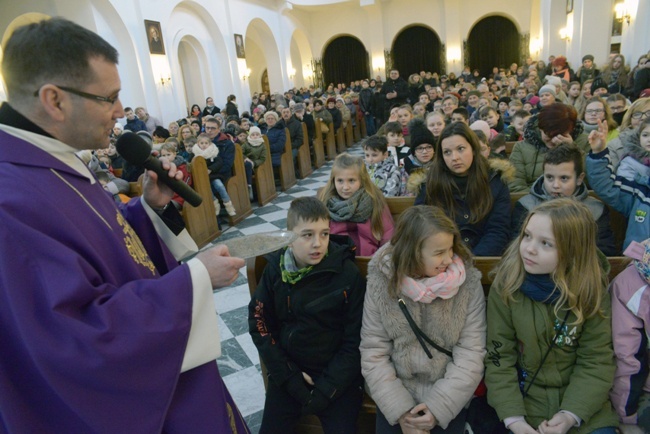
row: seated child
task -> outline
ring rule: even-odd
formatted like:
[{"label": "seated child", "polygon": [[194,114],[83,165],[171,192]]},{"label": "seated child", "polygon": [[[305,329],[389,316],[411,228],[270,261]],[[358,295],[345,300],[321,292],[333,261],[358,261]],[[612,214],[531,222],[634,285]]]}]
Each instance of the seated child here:
[{"label": "seated child", "polygon": [[397,122],[388,122],[383,126],[383,130],[388,143],[387,145],[389,154],[394,160],[396,165],[400,165],[403,158],[409,154],[409,150],[405,143],[402,126]]},{"label": "seated child", "polygon": [[467,109],[463,107],[458,107],[452,111],[451,120],[452,123],[457,122],[462,122],[466,124],[469,124],[469,113]]},{"label": "seated child", "polygon": [[192,154],[203,157],[206,161],[212,189],[215,198],[214,203],[217,217],[220,211],[219,197],[224,202],[224,206],[230,216],[236,215],[236,211],[228,194],[220,174],[220,170],[223,165],[223,161],[219,155],[219,150],[215,144],[211,142],[210,137],[205,133],[201,133],[197,138],[197,144],[192,147]]},{"label": "seated child", "polygon": [[389,157],[386,137],[372,136],[365,140],[363,144],[366,168],[369,174],[371,181],[381,190],[385,197],[398,196],[400,189],[400,170],[395,164],[393,159]]},{"label": "seated child", "polygon": [[330,215],[324,204],[314,197],[304,197],[293,200],[287,214],[287,228],[298,235],[298,239],[289,246],[267,255],[268,263],[249,305],[249,331],[268,372],[268,383],[260,433],[282,433],[293,432],[293,426],[305,413],[318,416],[326,433],[354,433],[363,395],[359,347],[365,285],[365,281],[354,263],[354,246],[348,237],[330,235]]},{"label": "seated child", "polygon": [[519,141],[524,140],[523,133],[524,135],[524,126],[531,116],[530,112],[520,109],[515,112],[511,117],[511,123],[504,131],[506,141]]},{"label": "seated child", "polygon": [[409,127],[411,134],[411,154],[404,159],[404,163],[400,170],[401,179],[400,196],[416,196],[421,186],[424,182],[434,156],[435,138],[422,119],[415,119],[410,122]]},{"label": "seated child", "polygon": [[327,207],[331,215],[330,228],[332,234],[342,234],[350,236],[357,247],[357,256],[372,256],[379,247],[389,241],[393,233],[393,219],[382,193],[371,181],[362,158],[343,153],[337,156],[333,164],[330,177],[326,185],[319,194],[319,198]]},{"label": "seated child", "polygon": [[536,180],[530,189],[530,193],[518,200],[512,212],[512,223],[513,237],[519,233],[522,224],[529,212],[540,203],[560,197],[571,197],[585,204],[590,211],[597,224],[598,230],[596,241],[598,247],[606,256],[615,256],[620,254],[616,248],[613,234],[610,225],[609,211],[603,202],[589,195],[587,187],[584,181],[585,174],[583,170],[583,157],[581,152],[578,148],[562,144],[552,149],[545,154],[543,166],[543,175]]},{"label": "seated child", "polygon": [[[191,174],[189,173],[186,161],[181,156],[177,154],[177,146],[172,142],[166,142],[161,146],[160,155],[161,157],[165,157],[168,161],[172,162],[176,165],[177,169],[183,173],[183,181],[191,187],[192,183]],[[177,209],[181,210],[183,206],[184,200],[178,193],[173,193],[172,202]]]},{"label": "seated child", "polygon": [[249,196],[252,191],[252,179],[253,169],[262,165],[266,160],[266,148],[264,145],[264,140],[259,127],[255,126],[250,126],[248,136],[244,137],[242,136],[246,134],[245,131],[238,140],[242,147],[242,150],[245,161],[245,166],[248,186],[249,188]]},{"label": "seated child", "polygon": [[650,288],[650,238],[641,243],[632,242],[623,254],[635,260],[614,279],[610,287],[612,299],[612,334],[616,363],[616,369],[614,381],[610,396],[614,408],[617,412],[621,423],[620,428],[623,434],[650,432],[650,378],[648,374],[650,362],[647,356],[647,345],[650,332],[650,306],[648,295]]}]

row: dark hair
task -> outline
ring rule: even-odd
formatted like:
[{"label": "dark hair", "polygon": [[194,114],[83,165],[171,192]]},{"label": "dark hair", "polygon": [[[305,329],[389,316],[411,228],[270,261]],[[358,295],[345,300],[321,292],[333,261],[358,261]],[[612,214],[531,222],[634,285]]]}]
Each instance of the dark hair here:
[{"label": "dark hair", "polygon": [[382,153],[387,153],[387,145],[388,143],[386,137],[375,135],[373,135],[364,140],[363,144],[363,148],[378,151]]},{"label": "dark hair", "polygon": [[472,149],[473,161],[468,171],[467,189],[466,200],[470,209],[469,223],[476,223],[482,220],[492,209],[494,202],[489,184],[489,167],[487,159],[480,157],[480,143],[475,133],[465,123],[458,122],[447,125],[435,145],[435,150],[433,166],[427,173],[426,186],[426,197],[425,201],[427,205],[433,205],[442,207],[452,219],[455,219],[456,209],[456,201],[454,197],[455,183],[453,179],[453,175],[444,160],[442,149],[442,141],[453,136],[460,136],[468,142]]},{"label": "dark hair", "polygon": [[518,117],[523,119],[524,118],[531,116],[531,114],[529,111],[521,109],[522,110],[517,110],[513,115],[511,119],[513,120]]},{"label": "dark hair", "polygon": [[33,98],[33,94],[45,83],[74,86],[80,88],[94,80],[95,76],[88,62],[93,58],[101,58],[113,64],[118,64],[118,54],[116,49],[98,35],[77,24],[63,18],[52,18],[18,28],[13,33],[5,45],[2,66],[2,72],[7,88],[8,100]]},{"label": "dark hair", "polygon": [[571,134],[576,125],[577,119],[577,113],[574,107],[563,103],[556,102],[542,108],[538,115],[538,128],[542,131],[549,137],[553,137],[564,134]]},{"label": "dark hair", "polygon": [[157,126],[151,135],[156,136],[165,139],[169,138],[170,134],[168,130],[161,126]]},{"label": "dark hair", "polygon": [[400,135],[403,135],[403,130],[401,125],[397,122],[387,122],[384,127],[385,132],[386,136],[388,133],[392,133]]},{"label": "dark hair", "polygon": [[227,97],[227,102],[229,102],[233,100],[236,100],[236,96],[233,94],[232,94]]},{"label": "dark hair", "polygon": [[557,165],[568,162],[573,162],[575,171],[577,176],[583,173],[584,169],[583,164],[583,155],[579,148],[575,146],[571,146],[563,144],[550,149],[546,154],[543,163],[543,169],[547,165]]},{"label": "dark hair", "polygon": [[125,112],[133,111],[132,107],[125,107],[124,109],[124,113]]},{"label": "dark hair", "polygon": [[470,119],[469,118],[469,113],[467,109],[463,107],[458,107],[452,111],[452,115],[455,114],[460,114],[466,120]]},{"label": "dark hair", "polygon": [[293,200],[287,213],[287,229],[291,230],[302,220],[306,222],[315,222],[319,220],[330,220],[330,214],[325,204],[315,197],[302,197]]}]

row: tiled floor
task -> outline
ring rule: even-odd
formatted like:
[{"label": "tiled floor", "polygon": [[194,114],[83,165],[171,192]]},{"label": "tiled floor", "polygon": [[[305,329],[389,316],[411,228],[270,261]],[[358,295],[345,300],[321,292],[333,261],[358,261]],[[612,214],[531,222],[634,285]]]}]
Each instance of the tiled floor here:
[{"label": "tiled floor", "polygon": [[[250,428],[252,433],[257,434],[261,421],[265,395],[258,353],[248,333],[247,308],[250,298],[245,269],[241,269],[239,277],[232,286],[216,290],[214,294],[216,308],[219,314],[219,321],[222,344],[222,355],[217,361],[221,373],[228,388]],[[291,201],[296,197],[315,196],[318,189],[324,186],[329,176],[332,162],[329,162],[313,173],[309,178],[298,181],[297,185],[282,193],[272,202],[260,208],[254,209],[253,214],[235,227],[227,228],[215,244],[222,240],[257,233],[282,229],[286,229],[286,215]],[[348,151],[352,154],[363,156],[362,148],[357,144]]]}]

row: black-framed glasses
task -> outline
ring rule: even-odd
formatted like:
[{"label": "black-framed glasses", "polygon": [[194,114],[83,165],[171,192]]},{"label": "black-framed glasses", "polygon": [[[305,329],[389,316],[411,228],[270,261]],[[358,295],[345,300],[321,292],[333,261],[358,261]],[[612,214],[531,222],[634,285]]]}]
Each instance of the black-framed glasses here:
[{"label": "black-framed glasses", "polygon": [[650,110],[643,112],[637,112],[633,113],[631,117],[635,119],[641,119],[644,115],[647,119],[648,118],[650,117]]},{"label": "black-framed glasses", "polygon": [[[119,94],[114,97],[106,97],[93,94],[85,92],[72,88],[64,86],[56,85],[55,86],[62,90],[78,96],[84,98],[103,102],[107,102],[113,105],[119,98]],[[37,97],[39,93],[40,88],[34,92],[34,96]]]},{"label": "black-framed glasses", "polygon": [[417,153],[432,152],[434,148],[432,147],[434,146],[420,146],[415,149],[416,154]]}]

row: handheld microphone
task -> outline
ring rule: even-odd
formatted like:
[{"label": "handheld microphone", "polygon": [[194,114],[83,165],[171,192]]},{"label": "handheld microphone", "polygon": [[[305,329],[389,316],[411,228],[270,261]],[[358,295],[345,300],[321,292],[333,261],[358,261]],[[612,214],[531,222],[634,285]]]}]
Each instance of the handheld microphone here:
[{"label": "handheld microphone", "polygon": [[182,181],[169,177],[168,171],[163,168],[161,162],[155,157],[151,155],[151,148],[147,142],[136,134],[131,132],[125,132],[118,139],[115,146],[118,153],[128,162],[136,166],[144,167],[145,169],[154,171],[163,182],[186,201],[195,207],[199,206],[202,202],[202,197],[188,185]]}]

